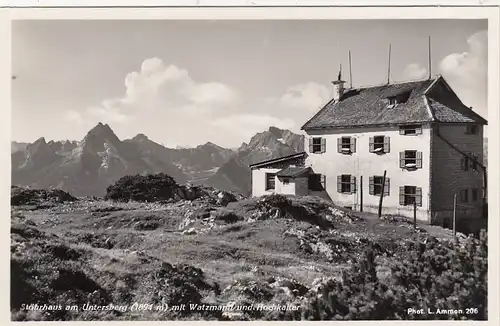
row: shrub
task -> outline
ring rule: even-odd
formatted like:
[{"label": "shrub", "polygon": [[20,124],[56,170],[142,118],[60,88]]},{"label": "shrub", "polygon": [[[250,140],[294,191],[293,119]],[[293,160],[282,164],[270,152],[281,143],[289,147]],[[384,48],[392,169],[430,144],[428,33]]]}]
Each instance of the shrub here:
[{"label": "shrub", "polygon": [[[479,239],[470,237],[463,243],[440,242],[430,237],[426,240],[410,244],[407,251],[398,257],[391,267],[391,275],[384,279],[377,275],[377,265],[375,261],[375,251],[371,245],[365,252],[363,259],[343,274],[341,282],[332,280],[323,285],[317,293],[310,294],[301,310],[301,319],[312,320],[379,320],[424,319],[428,320],[441,319],[462,319],[487,320],[487,239],[486,232],[482,231]],[[462,314],[427,314],[428,309],[435,312],[439,310],[462,309]],[[423,309],[424,314],[408,314],[408,308]],[[297,319],[297,317],[289,314],[280,318],[284,319]],[[477,312],[467,313],[466,308],[478,308]]]},{"label": "shrub", "polygon": [[119,201],[127,201],[131,200],[136,201],[154,201],[167,200],[176,197],[179,186],[173,178],[163,173],[157,173],[159,174],[139,175],[129,175],[121,178],[106,189],[105,199],[109,199]]}]

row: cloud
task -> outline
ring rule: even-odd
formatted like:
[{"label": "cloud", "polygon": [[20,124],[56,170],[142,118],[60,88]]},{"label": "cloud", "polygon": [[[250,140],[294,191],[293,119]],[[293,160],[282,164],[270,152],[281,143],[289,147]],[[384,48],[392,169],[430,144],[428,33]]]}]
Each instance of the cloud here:
[{"label": "cloud", "polygon": [[412,63],[408,65],[407,65],[403,71],[403,75],[405,80],[415,80],[422,79],[428,76],[428,72],[427,68],[420,66],[420,64],[416,63]]},{"label": "cloud", "polygon": [[487,54],[488,48],[487,31],[481,31],[470,36],[467,41],[468,45],[467,51],[460,53],[454,53],[447,56],[441,61],[440,66],[441,73],[464,103],[465,105],[472,106],[474,110],[485,117],[487,117],[487,77],[488,71]]},{"label": "cloud", "polygon": [[186,116],[190,116],[209,113],[213,110],[236,103],[238,98],[237,93],[230,86],[217,82],[197,82],[189,75],[188,71],[173,65],[165,65],[160,58],[150,58],[143,62],[139,71],[135,71],[128,73],[124,80],[125,90],[123,97],[106,99],[98,105],[86,109],[81,115],[82,119],[115,123],[125,123],[135,120],[137,116],[148,114],[154,114],[167,112]]},{"label": "cloud", "polygon": [[286,109],[291,109],[306,110],[310,112],[317,111],[319,107],[325,104],[327,100],[329,100],[330,96],[328,88],[324,85],[313,82],[307,82],[309,83],[299,84],[288,88],[282,96],[277,101],[278,105]]},{"label": "cloud", "polygon": [[67,111],[63,116],[63,119],[67,121],[69,121],[73,123],[79,124],[79,125],[84,123],[84,121],[82,115],[78,112],[74,110],[69,110],[71,111]]}]

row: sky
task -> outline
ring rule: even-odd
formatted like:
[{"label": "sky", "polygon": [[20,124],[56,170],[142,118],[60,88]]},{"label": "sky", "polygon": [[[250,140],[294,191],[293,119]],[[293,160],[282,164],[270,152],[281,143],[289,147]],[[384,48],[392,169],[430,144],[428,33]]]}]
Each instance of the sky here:
[{"label": "sky", "polygon": [[[336,80],[341,64],[343,79],[355,87],[382,84],[387,81],[389,44],[391,44],[391,82],[421,79],[429,76],[428,51],[428,37],[431,36],[431,75],[442,74],[464,103],[487,119],[487,20],[283,20],[279,21],[147,20],[52,20],[13,21],[12,30],[12,69],[17,78],[12,81],[12,140],[31,142],[43,136],[47,140],[81,140],[89,130],[99,122],[108,123],[120,139],[128,139],[142,132],[155,141],[170,147],[189,147],[211,142],[227,147],[237,147],[257,133],[268,129],[271,125],[300,132],[300,127],[330,99],[332,94],[331,80]],[[348,50],[352,58],[352,82],[349,77]]]}]

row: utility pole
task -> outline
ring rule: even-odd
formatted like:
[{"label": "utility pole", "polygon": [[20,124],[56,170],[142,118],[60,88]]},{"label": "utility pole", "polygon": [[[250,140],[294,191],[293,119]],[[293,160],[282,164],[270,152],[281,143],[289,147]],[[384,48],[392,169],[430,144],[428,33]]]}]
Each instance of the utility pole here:
[{"label": "utility pole", "polygon": [[454,194],[453,205],[453,233],[455,237],[456,235],[456,210],[457,200],[457,196],[458,195]]},{"label": "utility pole", "polygon": [[387,80],[387,84],[390,84],[390,78],[391,62],[391,44],[389,44],[388,62],[388,71]]},{"label": "utility pole", "polygon": [[360,176],[360,212],[363,212],[363,176]]},{"label": "utility pole", "polygon": [[378,212],[378,217],[380,220],[382,213],[382,209],[383,199],[385,188],[386,172],[388,171],[384,170],[384,172],[382,182],[382,187],[380,197]]},{"label": "utility pole", "polygon": [[414,229],[418,228],[417,227],[417,207],[416,200],[414,200],[413,205],[413,211],[414,215],[413,213],[414,221],[413,220]]}]

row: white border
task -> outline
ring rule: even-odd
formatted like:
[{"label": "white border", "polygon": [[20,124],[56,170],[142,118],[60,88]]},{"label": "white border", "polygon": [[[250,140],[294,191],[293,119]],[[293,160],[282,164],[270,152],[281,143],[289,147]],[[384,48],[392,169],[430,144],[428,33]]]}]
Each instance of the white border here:
[{"label": "white border", "polygon": [[[10,151],[5,150],[10,146],[10,98],[11,69],[10,64],[10,20],[15,19],[166,19],[318,19],[484,19],[488,19],[489,42],[488,61],[489,72],[488,77],[489,167],[499,166],[499,103],[499,8],[486,8],[472,7],[451,9],[447,7],[419,8],[400,7],[396,8],[378,7],[357,8],[351,7],[333,8],[295,7],[279,8],[274,7],[260,8],[253,6],[244,8],[240,7],[226,8],[168,8],[164,9],[152,8],[100,8],[65,9],[57,8],[31,9],[24,8],[10,9],[0,9],[0,36],[1,44],[7,44],[0,52],[0,107],[3,113],[0,122],[1,141],[5,143],[0,158],[2,166],[1,209],[4,214],[0,220],[3,244],[1,247],[2,259],[10,260],[10,222],[7,217],[10,213]],[[488,300],[489,324],[496,325],[498,321],[499,304],[498,297],[499,260],[498,253],[499,235],[492,232],[499,231],[499,201],[495,200],[499,193],[499,178],[498,169],[490,168],[488,177],[490,206],[489,211],[489,296]],[[10,290],[9,264],[5,261],[1,275],[3,294],[0,301],[1,317],[10,324],[9,299]],[[63,1],[30,1],[29,5],[36,3],[43,5],[52,4],[63,5]],[[64,1],[64,5],[89,5],[88,1]],[[28,5],[26,1],[13,1],[9,5]],[[98,1],[95,5],[109,5],[110,1]],[[274,1],[285,5],[295,1]],[[355,6],[361,3],[353,4],[349,1],[337,1]],[[471,3],[471,1],[452,1],[456,3]],[[141,324],[159,324],[156,322],[141,322]],[[190,3],[195,1],[181,1],[185,6]],[[387,323],[402,324],[409,322],[383,322]],[[308,1],[316,4],[327,1]],[[429,1],[421,1],[420,4],[432,3]],[[481,1],[484,4],[498,1]],[[27,322],[22,325],[40,324]]]}]

